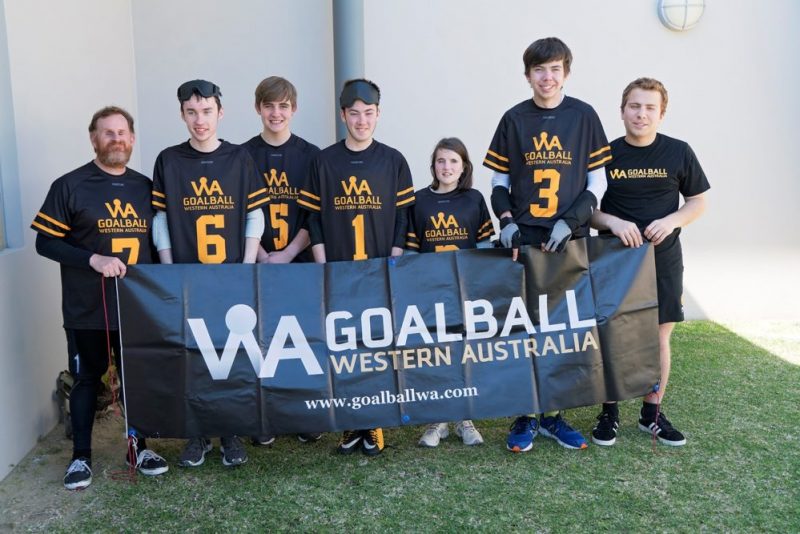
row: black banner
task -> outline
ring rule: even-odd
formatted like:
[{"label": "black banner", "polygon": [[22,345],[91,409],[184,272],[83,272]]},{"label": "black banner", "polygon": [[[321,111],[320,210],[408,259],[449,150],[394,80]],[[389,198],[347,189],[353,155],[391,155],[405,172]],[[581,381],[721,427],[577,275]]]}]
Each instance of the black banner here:
[{"label": "black banner", "polygon": [[565,253],[547,254],[524,246],[519,262],[511,262],[508,250],[492,249],[426,254],[354,262],[278,265],[133,265],[118,286],[127,406],[130,425],[146,435],[168,437],[277,434],[412,425],[434,422],[512,416],[637,397],[651,391],[659,376],[657,305],[652,247],[626,248],[616,239],[592,238],[570,242]]}]

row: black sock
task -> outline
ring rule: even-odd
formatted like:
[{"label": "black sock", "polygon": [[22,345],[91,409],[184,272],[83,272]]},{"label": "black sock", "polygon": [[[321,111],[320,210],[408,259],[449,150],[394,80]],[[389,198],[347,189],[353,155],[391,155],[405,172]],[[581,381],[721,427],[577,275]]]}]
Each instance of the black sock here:
[{"label": "black sock", "polygon": [[615,402],[613,403],[603,403],[602,407],[602,411],[611,415],[615,418],[618,418],[619,416],[618,404]]},{"label": "black sock", "polygon": [[656,415],[659,405],[657,404],[645,402],[643,400],[643,404],[641,412],[642,418],[651,420],[655,419]]},{"label": "black sock", "polygon": [[79,458],[85,458],[91,466],[91,449],[75,449],[73,452],[72,459],[73,461]]}]

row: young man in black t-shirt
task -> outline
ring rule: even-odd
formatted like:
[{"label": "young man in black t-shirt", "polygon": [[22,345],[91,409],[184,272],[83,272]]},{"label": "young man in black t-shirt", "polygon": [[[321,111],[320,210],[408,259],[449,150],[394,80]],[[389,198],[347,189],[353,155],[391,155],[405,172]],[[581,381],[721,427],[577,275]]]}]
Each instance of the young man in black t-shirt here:
[{"label": "young man in black t-shirt", "polygon": [[[415,202],[413,183],[407,162],[400,152],[377,141],[373,137],[379,114],[380,91],[377,85],[366,79],[355,79],[345,83],[340,96],[341,119],[347,126],[347,138],[321,151],[312,163],[308,180],[300,192],[299,205],[310,212],[308,222],[313,254],[316,262],[361,260],[402,255],[408,217],[407,210]],[[382,429],[345,431],[337,449],[345,455],[354,451],[360,446],[366,455],[378,455],[383,447]]]},{"label": "young man in black t-shirt", "polygon": [[[307,177],[312,158],[319,153],[319,148],[291,132],[291,123],[297,108],[297,91],[293,84],[282,77],[272,76],[261,81],[255,89],[255,108],[261,119],[263,127],[262,132],[243,144],[254,160],[258,171],[263,178],[271,202],[263,207],[267,228],[262,237],[257,259],[258,263],[270,263],[274,264],[313,261],[310,249],[310,239],[305,224],[306,212],[297,205],[298,194]],[[296,436],[302,442],[317,442],[321,437],[321,433],[301,433]],[[265,435],[253,438],[253,444],[268,446],[274,442],[275,436]]]},{"label": "young man in black t-shirt", "polygon": [[307,177],[311,160],[319,152],[319,148],[291,132],[291,123],[297,108],[297,91],[293,84],[281,77],[273,76],[261,81],[255,91],[255,109],[262,119],[263,131],[243,144],[255,161],[258,172],[262,177],[271,201],[264,209],[267,229],[262,238],[258,256],[258,263],[286,263],[298,261],[313,261],[310,251],[308,231],[304,226],[306,212],[297,205],[298,194]]},{"label": "young man in black t-shirt", "polygon": [[[259,244],[264,228],[263,206],[270,200],[247,149],[217,138],[217,125],[223,115],[220,87],[206,80],[193,80],[180,85],[177,93],[183,119],[190,134],[188,141],[161,151],[155,163],[152,204],[157,211],[154,221],[153,238],[162,263],[255,263]],[[196,437],[188,442],[178,464],[187,467],[200,466],[212,445],[205,437]],[[222,462],[226,466],[236,466],[247,462],[246,450],[237,436],[221,437]]]},{"label": "young man in black t-shirt", "polygon": [[[64,478],[65,487],[72,490],[86,487],[92,482],[91,459],[91,441],[98,389],[109,364],[108,346],[113,347],[117,371],[122,371],[115,287],[110,278],[124,277],[127,265],[152,262],[150,239],[152,212],[150,205],[151,183],[147,177],[127,167],[135,139],[133,119],[127,111],[111,105],[96,112],[89,125],[90,139],[97,156],[93,161],[59,178],[52,184],[44,203],[30,226],[37,232],[36,247],[38,253],[60,263],[62,290],[62,310],[68,342],[69,369],[75,381],[70,396],[70,415],[73,432],[73,456]],[[145,475],[160,475],[169,469],[164,459],[146,448],[145,438],[134,438],[133,457],[126,457],[127,462]]]},{"label": "young man in black t-shirt", "polygon": [[[638,78],[626,87],[622,95],[621,114],[626,134],[610,143],[614,161],[606,167],[608,187],[600,208],[592,215],[592,225],[603,233],[614,233],[626,246],[639,247],[647,240],[654,244],[659,310],[659,331],[661,378],[658,389],[644,398],[639,421],[640,430],[654,434],[661,443],[674,446],[684,445],[686,440],[682,433],[675,429],[660,410],[669,377],[671,360],[670,339],[675,323],[684,319],[681,300],[683,284],[683,263],[679,235],[682,228],[700,216],[705,208],[705,192],[711,187],[693,151],[687,143],[658,133],[658,128],[664,116],[668,101],[668,94],[662,83],[650,78]],[[617,403],[605,403],[592,434],[593,443],[608,446],[615,444],[619,423]],[[684,198],[684,204],[679,207],[679,196]]]},{"label": "young man in black t-shirt", "polygon": [[[558,38],[537,39],[523,54],[525,76],[533,91],[533,98],[519,103],[504,114],[498,126],[484,160],[484,166],[493,171],[491,203],[501,225],[500,242],[504,247],[513,249],[512,257],[516,261],[519,245],[535,245],[548,253],[562,250],[569,239],[589,236],[588,222],[594,208],[598,205],[606,188],[603,168],[611,159],[609,146],[599,118],[591,106],[577,99],[564,95],[562,89],[570,72],[572,57],[570,49]],[[588,445],[581,434],[566,423],[559,412],[544,413],[539,423],[532,415],[517,417],[507,440],[507,448],[516,453],[530,450],[537,432],[553,439],[566,448],[583,450]]]}]

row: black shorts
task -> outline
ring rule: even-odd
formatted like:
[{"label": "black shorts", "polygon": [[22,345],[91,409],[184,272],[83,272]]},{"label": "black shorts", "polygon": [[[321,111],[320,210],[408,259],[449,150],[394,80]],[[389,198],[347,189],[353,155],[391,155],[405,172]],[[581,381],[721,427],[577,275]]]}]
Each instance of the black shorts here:
[{"label": "black shorts", "polygon": [[659,324],[674,322],[680,322],[684,320],[684,314],[682,302],[683,286],[683,265],[681,244],[677,232],[675,232],[659,245],[654,247],[659,315]]}]

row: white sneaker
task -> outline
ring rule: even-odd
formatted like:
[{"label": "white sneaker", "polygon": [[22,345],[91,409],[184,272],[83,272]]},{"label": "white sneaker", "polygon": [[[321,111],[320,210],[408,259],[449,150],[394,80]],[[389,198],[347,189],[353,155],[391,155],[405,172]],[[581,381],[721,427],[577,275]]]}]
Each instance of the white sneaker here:
[{"label": "white sneaker", "polygon": [[469,445],[470,446],[483,444],[483,439],[479,431],[476,429],[471,420],[464,420],[457,423],[455,429],[456,435],[460,437],[465,445]]},{"label": "white sneaker", "polygon": [[432,448],[438,446],[441,439],[447,438],[449,434],[448,423],[433,423],[428,426],[419,441],[419,446]]}]

